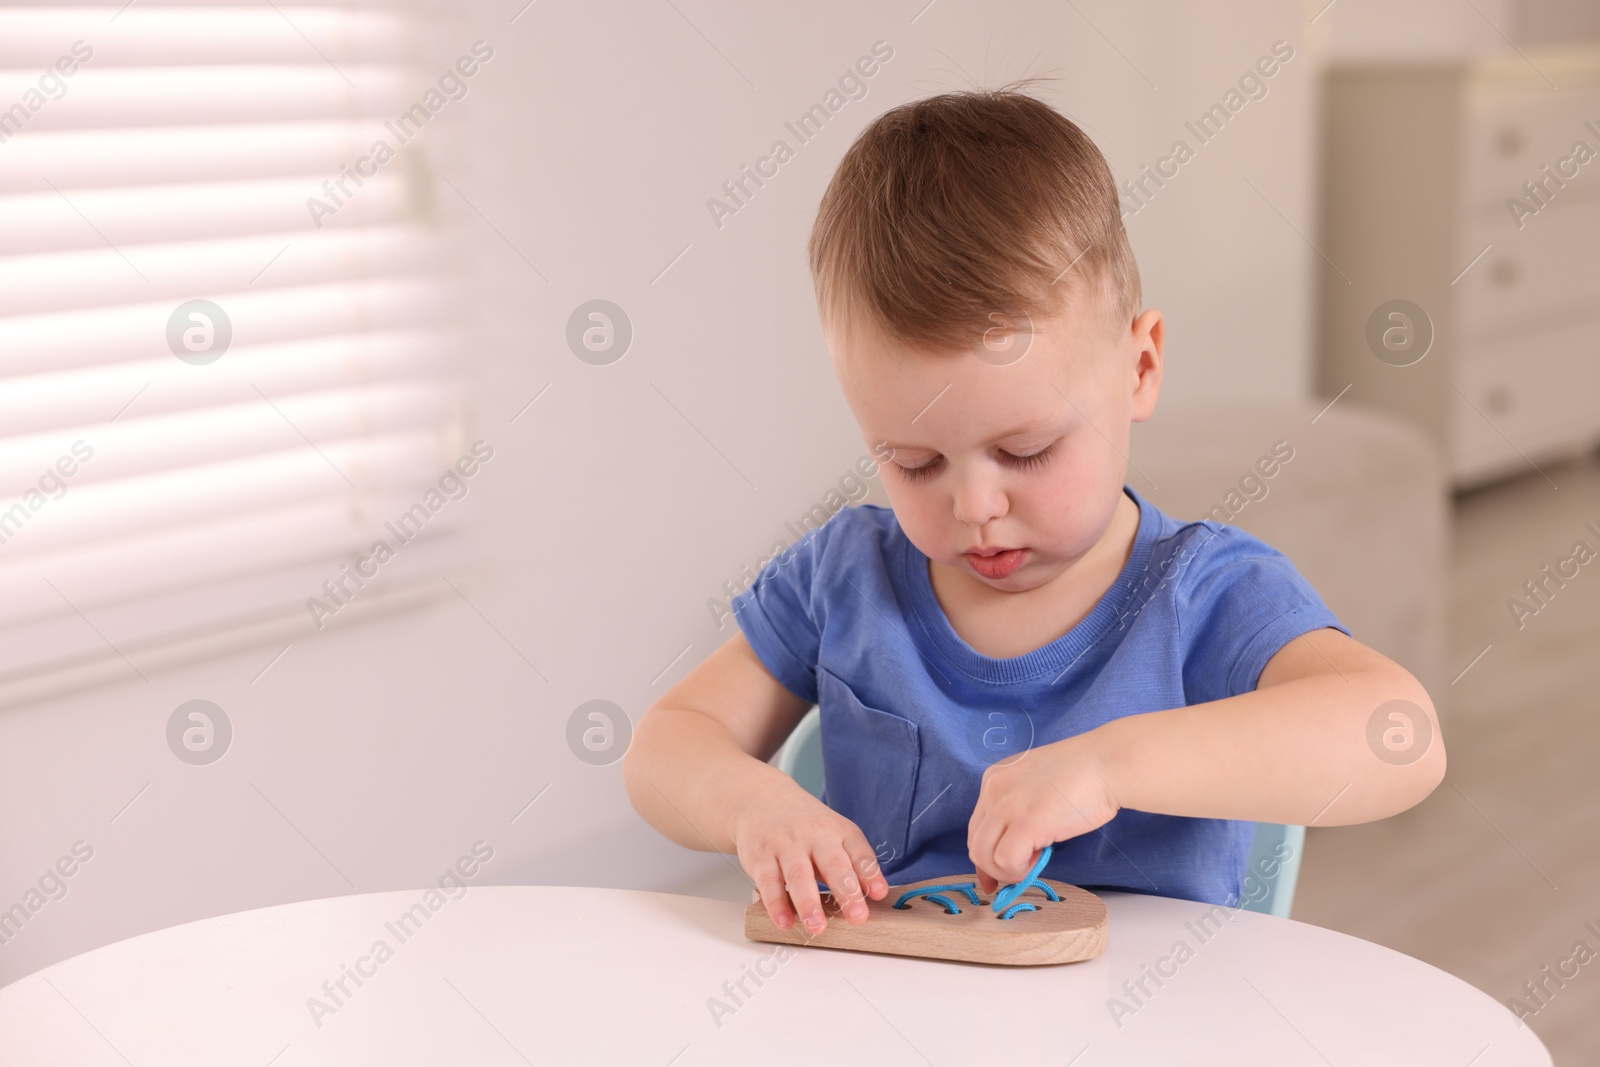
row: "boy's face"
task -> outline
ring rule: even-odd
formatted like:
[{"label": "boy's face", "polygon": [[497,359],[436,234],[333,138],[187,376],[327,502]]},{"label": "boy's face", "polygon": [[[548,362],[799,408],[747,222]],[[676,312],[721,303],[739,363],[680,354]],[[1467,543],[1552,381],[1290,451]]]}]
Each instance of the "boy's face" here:
[{"label": "boy's face", "polygon": [[[993,589],[1017,593],[1039,588],[1065,572],[1104,536],[1122,495],[1131,422],[1147,419],[1154,409],[1161,375],[1162,320],[1159,311],[1148,309],[1130,322],[1116,321],[1093,301],[1076,296],[1059,313],[1009,341],[1028,345],[1020,359],[1006,352],[1004,335],[996,335],[988,353],[951,354],[910,349],[889,339],[874,325],[829,338],[834,367],[867,444],[881,456],[881,478],[903,531],[923,554]],[[968,554],[1015,549],[986,561]]]}]

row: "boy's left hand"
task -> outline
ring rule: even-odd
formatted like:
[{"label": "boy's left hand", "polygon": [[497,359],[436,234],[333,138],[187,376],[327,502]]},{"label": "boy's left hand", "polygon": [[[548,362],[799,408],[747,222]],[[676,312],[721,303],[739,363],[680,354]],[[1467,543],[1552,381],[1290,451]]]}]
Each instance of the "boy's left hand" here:
[{"label": "boy's left hand", "polygon": [[980,794],[969,823],[968,846],[981,892],[992,893],[1000,885],[1022,880],[1043,848],[1094,830],[1111,820],[1121,808],[1111,793],[1090,732],[1027,751],[1020,756],[993,764],[983,773]]}]

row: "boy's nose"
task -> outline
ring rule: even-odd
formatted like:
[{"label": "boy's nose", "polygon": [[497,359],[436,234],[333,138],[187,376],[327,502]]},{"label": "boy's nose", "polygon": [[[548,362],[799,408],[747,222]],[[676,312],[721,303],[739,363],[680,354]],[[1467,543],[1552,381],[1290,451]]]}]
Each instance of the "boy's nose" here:
[{"label": "boy's nose", "polygon": [[953,514],[958,521],[979,528],[994,519],[1005,516],[1008,506],[1006,494],[996,481],[980,474],[961,480],[954,493]]}]

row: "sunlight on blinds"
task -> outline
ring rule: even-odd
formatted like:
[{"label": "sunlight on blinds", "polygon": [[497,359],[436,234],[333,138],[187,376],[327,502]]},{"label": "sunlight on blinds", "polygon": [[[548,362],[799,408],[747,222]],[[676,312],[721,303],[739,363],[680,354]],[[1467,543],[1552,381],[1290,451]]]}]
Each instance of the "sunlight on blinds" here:
[{"label": "sunlight on blinds", "polygon": [[[0,7],[0,682],[112,660],[131,677],[143,651],[264,619],[297,619],[308,637],[370,582],[398,586],[437,576],[458,554],[460,508],[448,507],[484,458],[465,439],[440,231],[430,223],[425,135],[397,140],[392,123],[408,114],[417,128],[431,113],[407,111],[431,81],[409,66],[420,27],[400,5],[238,3],[165,7],[135,5]],[[383,160],[354,167],[380,138],[398,147]]]}]

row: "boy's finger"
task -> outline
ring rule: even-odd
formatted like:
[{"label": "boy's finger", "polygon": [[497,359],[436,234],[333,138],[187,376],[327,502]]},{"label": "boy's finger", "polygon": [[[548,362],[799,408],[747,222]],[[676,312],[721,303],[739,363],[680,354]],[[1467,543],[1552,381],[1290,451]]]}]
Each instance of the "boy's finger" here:
[{"label": "boy's finger", "polygon": [[857,876],[848,855],[840,845],[829,849],[819,849],[815,857],[818,869],[822,872],[823,878],[847,922],[856,925],[867,920],[868,914],[861,882]]},{"label": "boy's finger", "polygon": [[751,875],[766,911],[774,925],[781,929],[787,929],[794,921],[794,916],[788,905],[788,898],[784,890],[783,881],[775,856],[770,858],[756,870],[747,872]]},{"label": "boy's finger", "polygon": [[826,921],[817,884],[818,877],[808,852],[796,849],[782,853],[780,861],[786,883],[785,887],[796,913],[799,924],[806,932],[814,936],[822,932],[826,925]]},{"label": "boy's finger", "polygon": [[986,819],[981,821],[974,820],[969,829],[968,842],[969,854],[975,869],[981,876],[996,873],[995,847],[1001,834],[999,829],[992,820]]},{"label": "boy's finger", "polygon": [[970,854],[974,853],[975,848],[981,828],[986,819],[986,814],[984,805],[981,799],[975,807],[968,821],[967,846]]},{"label": "boy's finger", "polygon": [[968,820],[967,845],[970,853],[974,855],[986,844],[992,845],[999,837],[1004,828],[1001,818],[992,812],[992,806],[987,804],[981,796]]},{"label": "boy's finger", "polygon": [[1015,828],[1010,828],[993,844],[991,869],[999,876],[1005,877],[1007,883],[1020,881],[1036,861],[1040,851]]},{"label": "boy's finger", "polygon": [[888,893],[888,883],[882,872],[876,855],[862,833],[858,830],[853,834],[849,835],[844,842],[844,848],[849,856],[864,891],[873,899],[883,899]]}]

